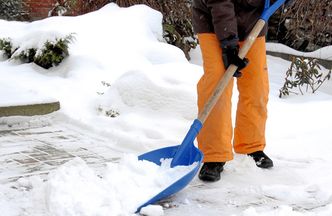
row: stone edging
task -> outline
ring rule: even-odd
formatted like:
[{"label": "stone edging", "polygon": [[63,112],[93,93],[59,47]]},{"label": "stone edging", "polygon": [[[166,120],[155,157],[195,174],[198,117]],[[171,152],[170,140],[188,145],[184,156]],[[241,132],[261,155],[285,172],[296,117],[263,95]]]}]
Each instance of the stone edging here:
[{"label": "stone edging", "polygon": [[34,104],[26,105],[12,106],[4,107],[0,107],[0,117],[13,116],[25,116],[42,115],[50,113],[56,111],[60,109],[60,103],[58,102],[52,102],[50,103]]}]

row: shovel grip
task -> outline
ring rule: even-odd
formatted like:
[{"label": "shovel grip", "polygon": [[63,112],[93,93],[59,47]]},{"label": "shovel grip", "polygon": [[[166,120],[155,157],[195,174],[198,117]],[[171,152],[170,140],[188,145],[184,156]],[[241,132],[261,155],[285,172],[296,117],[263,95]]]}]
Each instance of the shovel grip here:
[{"label": "shovel grip", "polygon": [[[202,111],[198,114],[198,118],[197,118],[202,124],[205,122],[211,111],[219,99],[229,82],[233,77],[233,75],[237,69],[238,67],[232,64],[227,68],[227,69],[222,79],[220,80],[215,88],[213,93],[208,100],[204,106]],[[261,32],[265,25],[266,21],[262,19],[259,19],[252,30],[248,37],[246,39],[243,45],[239,51],[239,57],[242,59],[246,56],[259,34]]]}]

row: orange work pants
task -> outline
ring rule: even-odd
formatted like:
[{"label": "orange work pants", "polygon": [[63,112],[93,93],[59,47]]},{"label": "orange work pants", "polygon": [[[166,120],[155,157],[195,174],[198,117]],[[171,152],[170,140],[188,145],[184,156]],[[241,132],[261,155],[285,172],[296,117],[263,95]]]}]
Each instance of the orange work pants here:
[{"label": "orange work pants", "polygon": [[[265,149],[265,125],[267,117],[267,107],[269,88],[268,74],[266,62],[266,58],[265,37],[258,37],[246,57],[249,59],[249,64],[241,71],[243,76],[237,79],[237,87],[239,92],[234,133],[233,145],[232,147],[233,130],[231,114],[231,103],[233,84],[233,78],[228,85],[219,100],[204,123],[203,127],[197,137],[198,145],[204,154],[204,162],[225,162],[233,159],[233,146],[235,153],[246,154]],[[203,60],[204,74],[201,78],[197,86],[198,98],[198,110],[201,111],[204,105],[214,90],[215,87],[225,72],[225,68],[222,59],[222,51],[218,40],[215,34],[211,33],[202,33],[198,35]]]}]

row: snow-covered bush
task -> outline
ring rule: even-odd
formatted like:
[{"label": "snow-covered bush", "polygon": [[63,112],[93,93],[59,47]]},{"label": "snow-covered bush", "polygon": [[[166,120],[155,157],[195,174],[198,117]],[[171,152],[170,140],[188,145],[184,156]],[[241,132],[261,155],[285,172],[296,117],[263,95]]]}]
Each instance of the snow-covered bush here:
[{"label": "snow-covered bush", "polygon": [[[55,66],[59,65],[63,60],[65,58],[69,55],[69,45],[73,40],[73,34],[70,34],[64,37],[58,38],[54,40],[46,40],[40,48],[37,44],[30,43],[32,42],[28,39],[21,42],[15,46],[10,38],[0,39],[0,51],[2,51],[5,58],[18,60],[24,63],[29,63],[33,62],[38,65],[46,69]],[[25,41],[28,44],[24,44]]]},{"label": "snow-covered bush", "polygon": [[69,55],[68,46],[72,41],[74,36],[70,35],[66,36],[66,37],[58,39],[54,42],[47,41],[44,45],[44,47],[35,55],[34,60],[33,62],[42,67],[47,69],[53,66],[57,66],[61,63],[63,59]]},{"label": "snow-covered bush", "polygon": [[0,37],[0,50],[2,55],[6,58],[10,58],[12,54],[12,44],[10,39],[8,38],[3,38],[1,39]]},{"label": "snow-covered bush", "polygon": [[298,94],[296,91],[292,91],[293,88],[297,88],[299,92],[303,95],[304,90],[307,92],[311,90],[312,93],[315,93],[318,89],[325,81],[330,79],[331,75],[331,69],[327,74],[321,73],[321,68],[318,63],[317,59],[311,58],[298,57],[294,57],[291,64],[290,68],[287,70],[286,75],[285,82],[283,86],[279,91],[280,91],[279,97],[287,96],[291,93]]}]

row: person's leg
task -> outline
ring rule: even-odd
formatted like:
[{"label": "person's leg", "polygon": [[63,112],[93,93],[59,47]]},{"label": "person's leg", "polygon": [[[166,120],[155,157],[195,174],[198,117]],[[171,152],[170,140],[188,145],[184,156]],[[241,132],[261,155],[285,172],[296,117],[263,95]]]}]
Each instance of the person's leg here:
[{"label": "person's leg", "polygon": [[246,57],[249,59],[249,64],[242,71],[243,76],[237,80],[237,84],[239,92],[239,98],[236,116],[236,123],[234,133],[234,149],[236,153],[244,154],[248,154],[259,151],[263,151],[266,145],[265,136],[265,126],[267,118],[267,108],[269,89],[268,73],[267,69],[266,58],[265,37],[258,37]]},{"label": "person's leg", "polygon": [[[204,162],[225,162],[233,159],[232,144],[232,133],[231,110],[231,100],[233,81],[231,81],[224,91],[223,94],[211,112],[204,124],[197,138],[199,148],[201,149],[204,155]],[[203,33],[198,35],[203,60],[204,74],[197,85],[198,99],[198,109],[200,112],[209,98],[218,82],[223,75],[225,71],[224,65],[223,65],[221,49],[216,35],[212,33]]]}]

